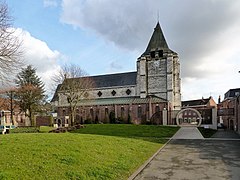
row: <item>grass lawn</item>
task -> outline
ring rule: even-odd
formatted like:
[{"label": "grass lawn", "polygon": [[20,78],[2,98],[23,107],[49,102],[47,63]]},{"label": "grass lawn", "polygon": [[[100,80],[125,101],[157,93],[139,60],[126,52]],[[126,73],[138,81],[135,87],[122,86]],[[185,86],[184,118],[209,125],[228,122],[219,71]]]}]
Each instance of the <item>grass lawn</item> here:
[{"label": "grass lawn", "polygon": [[89,134],[103,135],[110,136],[114,136],[132,138],[141,139],[150,141],[157,142],[163,138],[168,138],[172,136],[179,128],[179,127],[162,126],[150,125],[142,125],[122,124],[89,124],[84,126],[88,127],[86,128],[75,130],[74,133]]},{"label": "grass lawn", "polygon": [[0,151],[1,155],[0,168],[0,179],[127,179],[134,171],[167,141],[161,137],[170,137],[176,132],[178,128],[171,127],[147,126],[123,125],[87,125],[86,128],[78,130],[74,133],[53,134],[55,133],[16,134],[0,135]]},{"label": "grass lawn", "polygon": [[199,131],[200,131],[204,138],[209,138],[214,134],[218,131],[217,130],[208,128],[207,129],[203,127],[198,127]]},{"label": "grass lawn", "polygon": [[52,130],[57,128],[46,126],[40,126],[39,132],[42,133],[47,133],[51,130]]}]

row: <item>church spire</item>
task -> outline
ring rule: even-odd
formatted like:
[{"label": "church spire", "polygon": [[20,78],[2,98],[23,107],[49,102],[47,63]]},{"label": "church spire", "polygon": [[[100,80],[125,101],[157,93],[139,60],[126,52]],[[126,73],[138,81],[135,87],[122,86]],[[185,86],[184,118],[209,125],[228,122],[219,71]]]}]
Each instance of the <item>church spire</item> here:
[{"label": "church spire", "polygon": [[161,28],[159,23],[159,21],[154,29],[154,31],[148,45],[146,50],[144,54],[149,53],[152,51],[158,50],[169,49],[169,48],[166,41]]}]

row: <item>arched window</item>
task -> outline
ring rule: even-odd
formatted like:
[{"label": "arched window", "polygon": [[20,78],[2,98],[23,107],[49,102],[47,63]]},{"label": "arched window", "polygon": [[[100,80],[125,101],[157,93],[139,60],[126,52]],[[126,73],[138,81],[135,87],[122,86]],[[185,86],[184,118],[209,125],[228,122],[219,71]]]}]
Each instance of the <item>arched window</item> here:
[{"label": "arched window", "polygon": [[125,110],[123,106],[121,108],[121,117],[124,117],[124,112]]},{"label": "arched window", "polygon": [[64,108],[62,112],[63,114],[64,117],[66,114],[66,110]]},{"label": "arched window", "polygon": [[109,115],[108,114],[109,110],[108,112],[108,107],[105,107],[105,115]]},{"label": "arched window", "polygon": [[90,114],[92,121],[94,117],[94,112],[92,107],[90,110]]},{"label": "arched window", "polygon": [[160,111],[160,107],[158,106],[155,107],[155,112],[159,112]]},{"label": "arched window", "polygon": [[136,112],[138,112],[137,116],[139,117],[137,118],[141,118],[142,114],[142,107],[140,106],[138,106],[138,111]]}]

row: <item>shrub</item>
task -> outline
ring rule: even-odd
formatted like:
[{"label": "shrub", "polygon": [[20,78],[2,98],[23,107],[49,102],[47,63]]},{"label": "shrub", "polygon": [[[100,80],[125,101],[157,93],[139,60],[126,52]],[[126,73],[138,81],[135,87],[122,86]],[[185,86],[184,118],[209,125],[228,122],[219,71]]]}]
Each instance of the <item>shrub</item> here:
[{"label": "shrub", "polygon": [[141,124],[146,125],[147,123],[146,114],[143,114],[141,117]]},{"label": "shrub", "polygon": [[123,124],[124,122],[124,118],[122,117],[118,117],[115,122],[117,124]]},{"label": "shrub", "polygon": [[130,114],[128,114],[127,124],[131,124],[132,122],[132,120]]},{"label": "shrub", "polygon": [[84,124],[92,124],[92,120],[90,119],[86,119],[84,122]]},{"label": "shrub", "polygon": [[112,124],[116,123],[116,121],[115,114],[112,110],[109,115],[110,124],[111,122]]},{"label": "shrub", "polygon": [[95,124],[99,123],[98,115],[96,115],[95,120]]},{"label": "shrub", "polygon": [[147,120],[146,123],[146,125],[152,125],[152,122],[149,120]]},{"label": "shrub", "polygon": [[58,127],[60,128],[50,130],[49,133],[63,133],[73,131],[81,128],[85,128],[85,126],[83,125],[78,124],[78,125],[67,127]]}]

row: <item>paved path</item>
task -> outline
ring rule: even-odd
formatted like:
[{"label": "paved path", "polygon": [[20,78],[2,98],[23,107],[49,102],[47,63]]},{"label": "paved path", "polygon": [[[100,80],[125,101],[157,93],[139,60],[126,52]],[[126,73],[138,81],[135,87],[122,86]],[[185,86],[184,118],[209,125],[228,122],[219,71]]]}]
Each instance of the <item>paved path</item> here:
[{"label": "paved path", "polygon": [[231,130],[219,130],[210,138],[214,138],[229,139],[240,139],[240,136],[235,132]]},{"label": "paved path", "polygon": [[204,139],[196,127],[182,127],[173,137],[171,141],[162,149],[158,152],[143,170],[132,179],[139,180],[146,180],[165,179],[182,180],[200,179],[227,180],[225,179],[240,180],[240,136],[232,131],[227,131],[219,130],[213,137],[208,139]]},{"label": "paved path", "polygon": [[204,139],[204,138],[200,132],[199,131],[197,127],[185,126],[187,127],[181,127],[177,132],[172,138],[173,139]]},{"label": "paved path", "polygon": [[196,140],[176,139],[172,139],[153,159],[133,180],[152,180],[161,179],[182,180],[180,179],[189,180],[202,180],[206,179],[207,180],[211,179],[216,180],[227,180],[225,179],[240,180],[240,141],[224,140],[212,140],[200,139]]}]

